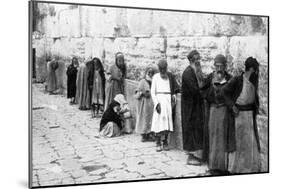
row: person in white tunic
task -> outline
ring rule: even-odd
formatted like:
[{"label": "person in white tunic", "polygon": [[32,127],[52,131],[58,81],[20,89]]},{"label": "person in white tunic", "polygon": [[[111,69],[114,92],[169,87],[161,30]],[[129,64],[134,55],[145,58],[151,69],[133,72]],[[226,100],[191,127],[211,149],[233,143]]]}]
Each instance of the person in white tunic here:
[{"label": "person in white tunic", "polygon": [[169,150],[168,145],[168,134],[173,131],[173,126],[172,107],[175,102],[175,96],[172,90],[170,73],[167,72],[167,60],[160,60],[158,64],[159,71],[160,73],[155,74],[152,80],[151,91],[151,95],[154,105],[154,109],[153,113],[151,131],[156,133],[156,151]]}]

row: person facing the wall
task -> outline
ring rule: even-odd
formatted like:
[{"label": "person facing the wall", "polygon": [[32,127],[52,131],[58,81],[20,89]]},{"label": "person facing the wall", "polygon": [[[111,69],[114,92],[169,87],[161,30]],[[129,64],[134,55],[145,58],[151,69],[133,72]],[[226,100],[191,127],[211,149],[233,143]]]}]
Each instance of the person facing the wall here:
[{"label": "person facing the wall", "polygon": [[158,64],[159,72],[153,76],[151,88],[151,96],[154,104],[152,122],[151,131],[155,132],[156,136],[156,151],[159,152],[163,150],[169,150],[168,143],[168,134],[173,131],[173,110],[175,106],[176,102],[176,96],[175,94],[179,92],[179,88],[177,83],[173,74],[167,71],[167,62],[165,59],[161,59]]},{"label": "person facing the wall", "polygon": [[106,90],[105,101],[105,108],[106,110],[108,106],[112,101],[116,94],[123,94],[124,96],[124,80],[126,76],[126,66],[123,53],[119,52],[115,54],[115,64],[111,66],[107,72],[106,79],[107,77],[106,87],[105,92]]},{"label": "person facing the wall", "polygon": [[89,82],[89,89],[91,92],[91,98],[92,116],[95,117],[98,115],[100,110],[103,110],[100,108],[104,108],[105,96],[105,78],[104,69],[102,64],[99,58],[96,57],[92,60],[93,64],[93,69],[90,70],[89,75],[88,84]]},{"label": "person facing the wall", "polygon": [[204,112],[203,105],[203,99],[200,92],[200,86],[201,80],[198,80],[202,77],[196,73],[201,73],[200,60],[200,53],[196,50],[194,50],[189,53],[187,57],[190,63],[190,64],[184,71],[182,75],[182,93],[181,106],[183,142],[183,148],[188,154],[187,164],[194,165],[201,165],[202,161],[203,143]]},{"label": "person facing the wall", "polygon": [[47,64],[47,74],[48,72],[47,79],[47,86],[46,88],[50,95],[51,94],[55,94],[57,89],[58,89],[58,83],[56,73],[57,68],[58,70],[59,64],[58,62],[59,58],[58,56],[54,56],[53,60],[49,61]]},{"label": "person facing the wall", "polygon": [[74,58],[73,56],[71,64],[68,66],[66,74],[67,74],[67,98],[70,98],[70,104],[74,104],[75,102],[76,88],[76,84],[77,74],[78,70],[77,69],[79,65],[78,60],[75,56]]},{"label": "person facing the wall", "polygon": [[152,78],[155,73],[155,71],[153,67],[152,66],[148,66],[145,71],[144,78],[140,81],[138,86],[135,92],[135,96],[137,100],[137,110],[136,115],[137,113],[136,124],[136,133],[140,133],[142,137],[141,141],[144,142],[148,141],[152,141],[153,139],[151,131],[151,126],[153,111],[153,102],[151,96],[151,86]]},{"label": "person facing the wall", "polygon": [[76,99],[78,104],[78,108],[81,110],[86,110],[90,109],[90,91],[88,85],[88,80],[89,70],[91,70],[93,63],[90,61],[86,61],[86,63],[82,63],[79,67],[77,75],[77,81],[76,79],[77,88]]},{"label": "person facing the wall", "polygon": [[260,146],[259,139],[258,130],[256,120],[256,116],[258,112],[259,108],[258,84],[259,78],[259,64],[257,60],[252,57],[248,57],[245,62],[245,72],[240,75],[233,78],[222,88],[222,93],[226,102],[228,106],[232,111],[235,117],[235,142],[236,150],[229,155],[229,169],[230,173],[250,173],[259,172],[261,168]]}]

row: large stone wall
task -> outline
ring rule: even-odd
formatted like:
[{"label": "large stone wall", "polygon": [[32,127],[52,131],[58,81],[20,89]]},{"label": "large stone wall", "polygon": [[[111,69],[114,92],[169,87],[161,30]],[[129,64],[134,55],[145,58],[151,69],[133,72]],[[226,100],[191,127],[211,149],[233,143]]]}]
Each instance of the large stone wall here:
[{"label": "large stone wall", "polygon": [[[39,3],[34,3],[34,19],[33,46],[36,50],[36,81],[44,81],[46,77],[46,58],[55,55],[59,55],[64,62],[68,65],[72,57],[76,56],[82,61],[95,56],[99,57],[106,67],[114,63],[114,54],[119,51],[123,52],[128,66],[128,79],[138,80],[142,77],[143,71],[148,64],[154,64],[162,57],[167,57],[170,70],[177,75],[178,80],[180,81],[181,74],[188,64],[186,56],[192,49],[196,49],[200,51],[202,58],[202,64],[203,70],[206,74],[212,71],[214,57],[219,53],[226,55],[228,59],[229,70],[233,73],[240,69],[243,69],[243,63],[248,56],[256,57],[261,64],[260,94],[261,98],[261,110],[262,114],[267,115],[268,105],[268,17],[262,17],[214,14],[151,10],[116,8],[72,5]],[[63,85],[66,79],[64,72],[59,72],[63,74]]]},{"label": "large stone wall", "polygon": [[[248,56],[256,57],[261,65],[259,90],[261,106],[260,114],[258,121],[261,139],[264,162],[267,162],[268,124],[268,17],[256,17],[200,13],[162,11],[156,10],[127,9],[117,8],[39,3],[34,3],[34,23],[32,44],[36,51],[36,80],[43,82],[46,78],[46,59],[55,55],[59,55],[66,65],[57,71],[60,78],[60,84],[66,86],[65,66],[70,63],[70,59],[74,56],[78,57],[80,62],[92,57],[99,57],[106,67],[114,63],[114,54],[119,51],[123,52],[128,66],[128,78],[138,80],[142,77],[143,71],[148,64],[154,64],[162,57],[166,57],[171,71],[176,74],[179,81],[182,72],[188,64],[186,56],[191,50],[196,49],[201,53],[203,70],[206,74],[212,71],[213,60],[216,55],[221,53],[227,56],[230,71],[234,73],[243,67],[243,63]],[[135,103],[132,97],[136,83],[130,80],[126,85],[129,104]],[[179,126],[174,135],[175,141],[171,141],[176,146],[181,146]],[[135,107],[132,108],[135,113]],[[176,108],[180,111],[180,107]]]},{"label": "large stone wall", "polygon": [[[257,17],[226,15],[179,12],[152,10],[131,9],[70,5],[48,4],[37,3],[36,10],[36,24],[34,29],[33,42],[33,47],[36,48],[36,53],[38,64],[45,64],[41,57],[57,54],[67,61],[73,56],[79,56],[81,60],[96,56],[102,58],[105,65],[113,64],[114,55],[118,50],[124,53],[129,67],[133,65],[143,68],[150,63],[155,63],[161,57],[167,57],[170,67],[180,73],[187,65],[186,55],[193,49],[197,49],[201,52],[203,69],[207,72],[211,71],[214,56],[219,53],[227,55],[230,64],[236,66],[244,61],[247,56],[255,56],[265,67],[268,63],[267,45],[268,21],[266,17]],[[44,79],[45,70],[38,65],[38,79]]]}]

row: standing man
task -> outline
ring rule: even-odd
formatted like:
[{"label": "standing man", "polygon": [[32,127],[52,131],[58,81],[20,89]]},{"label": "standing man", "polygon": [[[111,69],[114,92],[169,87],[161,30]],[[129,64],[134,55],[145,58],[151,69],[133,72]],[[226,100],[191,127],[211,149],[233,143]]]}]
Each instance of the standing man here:
[{"label": "standing man", "polygon": [[208,157],[208,166],[212,175],[222,175],[227,174],[228,166],[228,152],[234,152],[235,148],[234,122],[232,114],[226,106],[224,98],[219,91],[224,86],[228,83],[232,76],[226,71],[227,62],[226,57],[220,54],[215,57],[214,61],[215,71],[209,75],[205,81],[205,86],[202,88],[204,96],[208,104],[209,110],[208,121],[206,120],[209,141],[208,142],[209,146]]},{"label": "standing man", "polygon": [[153,76],[151,87],[151,95],[154,106],[152,121],[151,131],[156,133],[156,151],[159,152],[163,150],[169,150],[168,145],[168,134],[173,131],[173,110],[175,106],[176,102],[176,94],[180,91],[174,76],[169,72],[167,70],[167,62],[165,59],[161,59],[158,64],[159,72]]},{"label": "standing man", "polygon": [[260,152],[260,146],[257,126],[256,121],[256,116],[258,112],[259,106],[259,97],[257,92],[258,90],[259,64],[255,58],[250,57],[245,60],[245,72],[240,75],[235,77],[229,81],[229,83],[222,88],[222,93],[228,106],[233,112],[235,116],[235,129],[236,151],[230,154],[229,159],[229,171],[232,173],[248,173],[259,172],[261,167]]},{"label": "standing man", "polygon": [[182,78],[182,97],[181,101],[182,115],[182,120],[183,142],[183,148],[188,154],[187,164],[194,165],[201,165],[202,161],[203,139],[204,116],[203,101],[200,91],[199,82],[200,84],[200,76],[196,73],[201,73],[200,62],[200,53],[196,50],[191,51],[187,57],[190,63],[183,73]]}]

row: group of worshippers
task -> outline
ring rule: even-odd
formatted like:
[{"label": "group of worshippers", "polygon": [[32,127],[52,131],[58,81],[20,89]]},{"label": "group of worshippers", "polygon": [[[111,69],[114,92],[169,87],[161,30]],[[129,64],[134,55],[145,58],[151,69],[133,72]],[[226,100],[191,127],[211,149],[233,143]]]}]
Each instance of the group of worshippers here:
[{"label": "group of worshippers", "polygon": [[[197,165],[208,164],[210,174],[218,175],[259,172],[261,167],[259,139],[256,118],[259,107],[258,85],[259,67],[258,61],[252,57],[247,58],[245,62],[245,71],[239,75],[234,77],[227,71],[227,60],[225,56],[220,54],[214,58],[215,71],[205,77],[201,68],[201,56],[197,50],[192,50],[187,57],[189,64],[182,74],[181,88],[175,78],[175,75],[168,71],[168,65],[166,59],[158,60],[158,69],[153,65],[147,66],[144,75],[135,92],[135,96],[137,108],[135,132],[141,135],[142,142],[156,141],[156,152],[169,150],[169,134],[174,131],[175,108],[177,103],[176,93],[181,93],[181,112],[183,148],[187,156],[187,165]],[[121,135],[124,128],[124,120],[130,116],[130,110],[124,94],[124,80],[126,76],[126,66],[123,53],[119,52],[115,54],[115,64],[105,71],[99,57],[78,66],[77,58],[73,58],[71,64],[67,70],[68,82],[67,97],[71,99],[71,104],[77,103],[80,110],[92,109],[93,117],[103,112],[100,124],[100,135],[106,137],[113,137]]]},{"label": "group of worshippers", "polygon": [[68,67],[66,72],[67,76],[67,98],[70,98],[70,104],[78,104],[78,108],[81,110],[91,110],[92,114],[92,117],[98,117],[102,115],[100,126],[100,133],[102,136],[109,137],[119,136],[121,134],[124,127],[124,119],[131,117],[129,107],[124,95],[124,81],[126,74],[126,66],[123,53],[119,52],[115,54],[115,63],[109,69],[105,70],[99,58],[95,57],[92,59],[79,64],[77,58],[73,56],[71,64]]},{"label": "group of worshippers", "polygon": [[204,162],[208,164],[210,174],[215,175],[223,175],[239,173],[248,173],[259,172],[261,168],[259,136],[256,121],[256,117],[259,107],[258,85],[259,63],[255,58],[251,57],[247,58],[245,62],[245,71],[239,75],[234,77],[227,71],[227,60],[225,56],[220,54],[214,58],[214,64],[215,70],[206,76],[202,72],[200,60],[201,60],[200,54],[197,50],[193,50],[188,55],[189,65],[184,71],[182,75],[182,84],[180,88],[174,75],[168,71],[168,66],[167,62],[164,58],[158,62],[158,69],[156,72],[150,67],[147,68],[144,78],[139,83],[136,93],[136,97],[138,101],[137,109],[136,132],[142,134],[142,141],[147,141],[153,132],[156,143],[156,151],[169,150],[168,138],[170,133],[174,131],[174,126],[176,99],[176,94],[181,92],[181,111],[183,148],[187,155],[187,164],[192,165],[202,165]]},{"label": "group of worshippers", "polygon": [[227,65],[227,61],[226,57],[220,54],[215,57],[214,61],[215,71],[210,74],[206,77],[203,77],[200,62],[200,53],[194,50],[189,53],[188,58],[190,64],[185,70],[182,75],[182,91],[181,101],[182,119],[183,141],[183,147],[188,156],[187,163],[194,165],[199,165],[204,161],[208,163],[209,170],[212,175],[220,175],[240,173],[248,173],[259,172],[261,167],[260,154],[260,148],[256,118],[259,107],[258,85],[259,63],[255,58],[251,57],[247,58],[245,62],[245,71],[240,75],[233,77],[226,71]]}]

